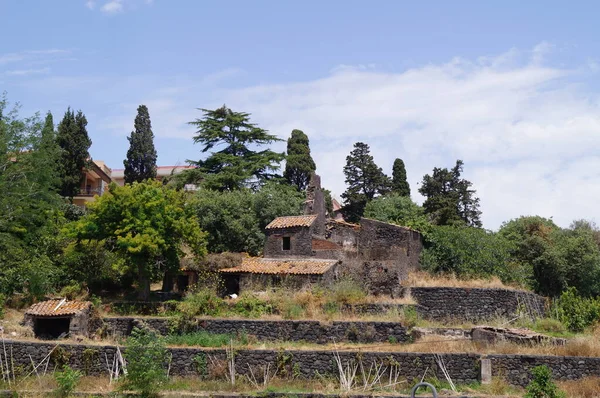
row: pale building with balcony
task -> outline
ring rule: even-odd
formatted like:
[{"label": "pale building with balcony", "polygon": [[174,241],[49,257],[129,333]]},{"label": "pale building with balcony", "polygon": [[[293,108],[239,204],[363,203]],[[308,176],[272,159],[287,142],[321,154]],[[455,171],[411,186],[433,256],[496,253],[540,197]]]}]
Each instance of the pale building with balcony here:
[{"label": "pale building with balcony", "polygon": [[94,198],[96,195],[101,196],[108,190],[108,186],[112,181],[111,175],[112,171],[102,160],[92,160],[89,167],[83,172],[84,174],[81,184],[79,194],[73,197],[73,204],[80,206],[85,206],[86,204],[95,200]]}]

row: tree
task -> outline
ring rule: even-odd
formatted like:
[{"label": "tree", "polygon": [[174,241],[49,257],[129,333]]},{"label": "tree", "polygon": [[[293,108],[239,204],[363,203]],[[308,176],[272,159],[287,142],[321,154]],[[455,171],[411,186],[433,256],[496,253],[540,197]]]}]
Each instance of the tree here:
[{"label": "tree", "polygon": [[302,215],[304,202],[306,197],[304,192],[299,192],[291,186],[284,183],[279,183],[275,181],[269,181],[258,191],[253,194],[253,206],[258,222],[259,227],[261,231],[274,219],[281,216],[285,216]]},{"label": "tree", "polygon": [[375,164],[373,157],[370,153],[370,149],[368,145],[360,142],[354,144],[354,149],[346,159],[346,164],[344,168],[344,173],[346,177],[345,181],[348,187],[341,196],[345,203],[342,212],[346,220],[350,222],[357,222],[363,214],[365,206],[377,195],[382,195],[389,192],[391,183],[388,177],[383,173],[382,169]]},{"label": "tree", "polygon": [[131,136],[128,139],[130,146],[127,152],[127,157],[124,161],[124,171],[125,183],[130,184],[134,182],[141,182],[148,179],[156,179],[156,167],[157,153],[153,143],[154,135],[152,131],[151,123],[148,108],[144,105],[140,105],[137,110],[137,115],[135,119],[134,126],[135,130],[131,132]]},{"label": "tree", "polygon": [[423,177],[422,185],[418,190],[426,199],[423,204],[425,211],[431,218],[433,223],[437,225],[466,225],[470,226],[481,227],[479,204],[479,199],[475,195],[476,191],[471,189],[472,183],[465,179],[460,178],[463,168],[463,164],[462,160],[457,160],[455,167],[450,170],[443,168],[434,168],[432,177],[428,174]]},{"label": "tree", "polygon": [[221,190],[236,190],[247,186],[258,187],[274,176],[274,172],[279,169],[279,164],[286,156],[282,153],[277,153],[267,149],[260,151],[252,149],[281,140],[250,122],[250,114],[242,112],[235,112],[224,106],[215,110],[199,109],[204,113],[204,117],[188,123],[198,128],[193,142],[203,144],[202,152],[204,153],[218,147],[223,149],[211,153],[205,160],[191,161],[205,174],[204,185],[207,189]]},{"label": "tree", "polygon": [[178,269],[185,244],[196,257],[201,257],[205,254],[206,235],[200,228],[198,222],[190,207],[185,205],[185,194],[168,188],[155,180],[118,187],[115,183],[109,186],[109,191],[88,206],[90,213],[69,225],[69,235],[77,239],[113,240],[119,253],[126,259],[128,265],[137,272],[138,280],[139,298],[146,301],[149,297],[150,282],[165,274]]},{"label": "tree", "polygon": [[396,158],[393,165],[392,180],[392,192],[396,193],[402,196],[410,197],[410,187],[407,181],[406,169],[404,163],[402,159]]},{"label": "tree", "polygon": [[167,351],[164,341],[154,331],[147,329],[134,328],[131,334],[126,341],[125,356],[127,363],[127,373],[124,387],[139,391],[142,397],[148,397],[155,396],[159,389],[168,379],[164,365],[167,360]]},{"label": "tree", "polygon": [[87,120],[84,114],[79,110],[76,115],[69,107],[62,120],[58,125],[57,142],[61,149],[62,149],[59,162],[60,168],[61,187],[60,192],[62,196],[71,199],[79,193],[81,182],[83,175],[83,171],[88,164],[88,160],[90,156],[88,150],[92,143],[87,132]]},{"label": "tree", "polygon": [[290,184],[294,185],[301,191],[305,190],[310,180],[311,175],[316,169],[315,163],[311,156],[308,137],[300,130],[292,130],[292,132],[290,137],[287,142],[287,151],[286,166],[284,176]]},{"label": "tree", "polygon": [[431,229],[431,225],[425,215],[423,208],[412,201],[409,197],[401,195],[397,193],[392,193],[376,198],[366,205],[364,215],[365,217],[381,221],[409,227],[425,233]]},{"label": "tree", "polygon": [[545,365],[535,366],[531,371],[532,375],[532,379],[526,388],[525,398],[565,398],[566,394],[559,389],[552,379],[552,371]]}]

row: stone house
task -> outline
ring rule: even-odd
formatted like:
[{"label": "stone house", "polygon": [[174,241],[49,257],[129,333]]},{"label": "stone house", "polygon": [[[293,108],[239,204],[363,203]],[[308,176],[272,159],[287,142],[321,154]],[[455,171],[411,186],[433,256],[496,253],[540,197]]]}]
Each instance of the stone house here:
[{"label": "stone house", "polygon": [[[267,225],[263,258],[251,258],[243,260],[242,264],[236,267],[221,270],[229,293],[237,293],[241,290],[250,288],[252,282],[263,281],[257,285],[264,286],[267,280],[272,286],[290,275],[304,275],[304,278],[297,278],[298,286],[316,282],[327,283],[342,277],[350,277],[361,282],[372,295],[385,294],[393,297],[401,295],[401,283],[407,276],[409,271],[417,269],[419,265],[419,257],[422,250],[422,237],[420,233],[409,228],[364,218],[357,225],[326,218],[324,199],[318,176],[313,175],[307,191],[304,215],[279,217]],[[305,264],[310,264],[320,271],[312,273],[300,273]],[[237,275],[234,280],[232,275]]]},{"label": "stone house", "polygon": [[97,328],[96,322],[98,317],[92,303],[87,301],[68,301],[65,299],[56,299],[40,302],[32,305],[25,313],[22,324],[31,328],[37,338],[54,339],[67,336],[81,336],[90,337]]}]

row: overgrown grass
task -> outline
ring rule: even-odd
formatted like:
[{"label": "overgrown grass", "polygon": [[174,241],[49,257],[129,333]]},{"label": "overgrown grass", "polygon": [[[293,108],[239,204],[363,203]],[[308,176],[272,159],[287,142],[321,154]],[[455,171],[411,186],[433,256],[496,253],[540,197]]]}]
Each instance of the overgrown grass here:
[{"label": "overgrown grass", "polygon": [[215,348],[228,346],[231,340],[234,345],[248,345],[248,335],[244,332],[237,334],[216,334],[203,331],[197,331],[199,332],[177,335],[169,335],[164,337],[165,344],[172,346],[187,346],[210,347]]}]

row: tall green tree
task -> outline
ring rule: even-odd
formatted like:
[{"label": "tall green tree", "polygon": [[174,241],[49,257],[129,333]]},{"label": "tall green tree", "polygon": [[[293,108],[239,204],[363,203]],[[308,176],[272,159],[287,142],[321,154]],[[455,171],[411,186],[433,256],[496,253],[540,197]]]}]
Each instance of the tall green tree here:
[{"label": "tall green tree", "polygon": [[87,131],[87,119],[80,109],[76,114],[69,107],[58,126],[57,138],[57,142],[61,149],[60,162],[59,160],[60,170],[61,187],[60,191],[61,195],[71,199],[79,193],[83,176],[83,171],[88,164],[89,158],[89,149],[92,143]]},{"label": "tall green tree", "polygon": [[475,197],[476,191],[472,188],[472,183],[466,179],[460,178],[463,170],[463,164],[462,160],[457,160],[455,167],[450,170],[446,168],[434,168],[432,175],[427,174],[423,178],[422,184],[418,191],[427,199],[422,203],[426,213],[430,216],[433,223],[437,225],[466,225],[470,226],[481,227],[479,204],[479,198]]},{"label": "tall green tree", "polygon": [[370,153],[370,149],[368,145],[361,142],[354,143],[354,149],[346,159],[346,164],[344,167],[345,181],[347,185],[347,189],[341,196],[344,201],[344,205],[342,212],[345,219],[350,222],[358,222],[363,215],[365,206],[377,195],[382,195],[390,191],[391,181],[375,163],[373,157]]},{"label": "tall green tree", "polygon": [[202,118],[189,123],[198,129],[193,142],[203,144],[202,153],[218,148],[222,149],[210,152],[209,156],[204,160],[192,161],[205,175],[203,184],[206,188],[216,190],[236,190],[245,187],[257,187],[261,185],[267,180],[273,177],[285,155],[268,149],[259,150],[255,149],[281,140],[274,135],[250,122],[250,113],[235,112],[225,106],[214,110],[200,109],[204,114]]},{"label": "tall green tree", "polygon": [[9,295],[15,292],[26,292],[31,296],[42,297],[56,280],[58,276],[48,255],[53,245],[58,226],[60,198],[55,189],[57,182],[57,165],[47,147],[43,143],[43,124],[38,114],[28,117],[20,117],[18,104],[11,107],[4,92],[0,97],[0,292]]},{"label": "tall green tree", "polygon": [[309,140],[306,134],[300,130],[294,129],[290,137],[287,142],[287,149],[286,166],[284,176],[290,184],[294,185],[301,191],[307,188],[311,175],[316,169],[315,163],[311,156],[309,144]]},{"label": "tall green tree", "polygon": [[396,193],[401,196],[410,197],[410,186],[407,180],[405,165],[402,159],[396,158],[393,165],[392,180],[392,192]]},{"label": "tall green tree", "polygon": [[120,187],[115,184],[110,184],[109,191],[87,206],[89,211],[87,215],[69,225],[67,229],[68,234],[79,240],[88,239],[99,241],[112,240],[116,245],[118,251],[137,274],[139,298],[146,301],[150,293],[150,282],[178,269],[185,244],[195,256],[200,257],[205,254],[206,235],[200,228],[198,222],[190,207],[185,205],[185,194],[163,186],[160,182],[152,180]]},{"label": "tall green tree", "polygon": [[366,205],[364,215],[365,217],[385,222],[409,227],[417,230],[423,233],[426,233],[431,230],[431,226],[424,212],[423,208],[415,203],[408,196],[402,196],[397,193],[392,192],[384,196],[377,197]]},{"label": "tall green tree", "polygon": [[134,130],[128,138],[130,146],[127,152],[127,156],[123,163],[125,168],[124,173],[125,183],[130,184],[134,182],[141,182],[148,179],[156,179],[156,167],[157,153],[153,142],[154,138],[148,108],[144,105],[140,105],[137,110],[137,115],[134,122]]}]

